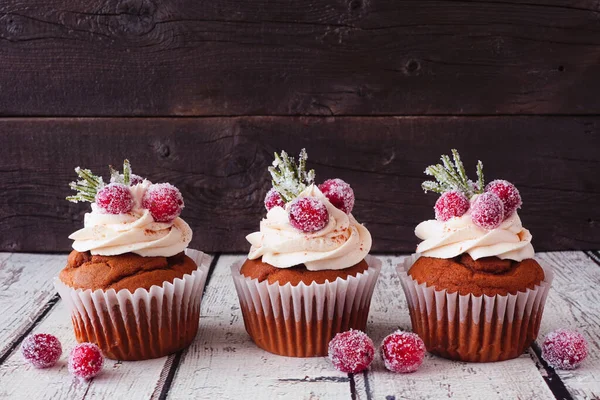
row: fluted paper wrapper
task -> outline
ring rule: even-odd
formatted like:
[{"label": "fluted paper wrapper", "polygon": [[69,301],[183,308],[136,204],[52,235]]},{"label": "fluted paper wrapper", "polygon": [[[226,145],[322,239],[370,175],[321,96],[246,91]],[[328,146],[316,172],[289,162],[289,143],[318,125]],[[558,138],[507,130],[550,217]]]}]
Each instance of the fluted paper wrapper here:
[{"label": "fluted paper wrapper", "polygon": [[61,297],[70,310],[74,331],[78,342],[89,342],[96,343],[107,358],[122,360],[141,360],[161,357],[178,351],[188,346],[196,335],[199,323],[200,303],[210,264],[210,257],[202,252],[187,248],[186,253],[198,266],[197,270],[171,282],[165,282],[161,287],[153,286],[148,290],[140,288],[133,293],[126,289],[116,292],[113,288],[107,291],[74,289],[66,285],[56,278],[54,283]]},{"label": "fluted paper wrapper", "polygon": [[491,296],[459,295],[458,292],[450,293],[446,290],[436,290],[433,286],[427,287],[426,283],[419,284],[407,272],[420,255],[416,254],[405,259],[396,267],[408,304],[413,329],[423,340],[428,351],[445,358],[473,362],[489,362],[506,360],[518,357],[526,350],[537,337],[546,300],[554,275],[551,269],[540,260],[536,260],[544,270],[545,278],[540,284],[531,289],[513,294]]},{"label": "fluted paper wrapper", "polygon": [[338,333],[352,329],[365,330],[372,296],[377,278],[381,269],[381,261],[373,256],[367,256],[368,269],[354,277],[350,276],[345,279],[338,278],[333,282],[319,284],[314,282],[309,285],[303,283],[293,286],[289,283],[282,285],[245,277],[239,273],[243,261],[235,264],[231,267],[234,282],[238,295],[246,329],[251,338],[261,348],[277,355],[296,357],[311,357],[327,355],[329,341]]}]

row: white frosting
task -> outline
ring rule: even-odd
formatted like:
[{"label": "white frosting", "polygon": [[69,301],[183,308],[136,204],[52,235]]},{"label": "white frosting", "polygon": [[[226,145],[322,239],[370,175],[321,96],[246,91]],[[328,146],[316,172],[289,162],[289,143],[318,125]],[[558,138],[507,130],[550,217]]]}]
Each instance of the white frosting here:
[{"label": "white frosting", "polygon": [[425,256],[439,258],[452,258],[467,252],[474,260],[485,257],[495,256],[501,259],[521,260],[534,257],[534,250],[531,244],[532,237],[529,231],[523,227],[520,219],[516,211],[497,228],[492,230],[484,230],[473,223],[469,211],[461,217],[456,217],[444,222],[433,220],[424,221],[415,228],[415,235],[424,241],[417,246],[417,252]]},{"label": "white frosting", "polygon": [[84,214],[84,227],[69,236],[74,242],[72,247],[79,252],[89,251],[95,255],[103,255],[107,256],[118,255],[130,252],[146,257],[160,256],[169,257],[182,252],[188,245],[192,237],[192,231],[188,224],[179,217],[170,222],[156,222],[148,210],[141,207],[141,202],[144,194],[150,183],[146,180],[139,184],[132,186],[131,190],[134,200],[134,208],[127,214],[111,214],[105,213],[93,202],[91,206],[93,212]]},{"label": "white frosting", "polygon": [[298,197],[314,196],[318,198],[326,205],[329,215],[329,221],[325,228],[313,233],[305,233],[291,226],[289,222],[287,210],[278,206],[271,209],[260,223],[260,231],[251,234],[246,237],[251,244],[248,259],[256,259],[262,257],[262,261],[278,268],[288,268],[300,264],[304,264],[308,270],[314,271],[325,270],[337,270],[351,267],[363,260],[370,250],[372,242],[370,233],[363,225],[358,223],[351,214],[347,214],[333,206],[318,188],[314,185],[310,185]]}]

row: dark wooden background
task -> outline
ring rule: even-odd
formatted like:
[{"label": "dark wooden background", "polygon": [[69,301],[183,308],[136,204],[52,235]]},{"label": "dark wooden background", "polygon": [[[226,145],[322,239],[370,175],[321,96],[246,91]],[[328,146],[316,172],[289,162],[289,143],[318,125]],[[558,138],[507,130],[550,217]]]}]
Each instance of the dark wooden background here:
[{"label": "dark wooden background", "polygon": [[68,233],[78,229],[89,206],[64,201],[77,164],[100,172],[128,157],[136,171],[155,181],[170,181],[181,189],[187,201],[183,216],[195,230],[192,246],[208,251],[247,251],[244,235],[255,230],[264,211],[262,200],[270,185],[266,169],[275,150],[285,149],[294,154],[306,146],[318,180],[339,176],[352,184],[358,197],[354,215],[374,233],[374,251],[411,252],[417,243],[412,230],[419,221],[432,217],[435,194],[424,195],[420,188],[424,168],[452,147],[458,148],[472,173],[477,159],[483,159],[488,179],[505,178],[518,185],[525,202],[521,217],[533,234],[536,250],[600,249],[600,4],[596,1],[570,0],[489,1],[310,0],[306,1],[186,0],[25,1],[7,0],[0,2],[0,251],[69,251]]}]

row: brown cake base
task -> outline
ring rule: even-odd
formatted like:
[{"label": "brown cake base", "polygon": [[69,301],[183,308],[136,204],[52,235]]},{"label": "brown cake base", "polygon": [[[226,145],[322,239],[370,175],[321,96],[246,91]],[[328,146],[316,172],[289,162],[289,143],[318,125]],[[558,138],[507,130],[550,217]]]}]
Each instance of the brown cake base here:
[{"label": "brown cake base", "polygon": [[[364,261],[348,269],[337,271],[318,271],[335,274],[326,278],[312,274],[302,266],[295,267],[294,271],[282,270],[288,274],[283,278],[268,264],[252,262],[232,267],[232,271],[246,330],[258,347],[275,354],[293,357],[314,357],[327,355],[329,342],[337,333],[353,329],[365,330],[372,294],[380,269],[380,262],[374,259],[372,266]],[[276,275],[278,279],[268,279]],[[319,309],[323,310],[319,318]]]}]

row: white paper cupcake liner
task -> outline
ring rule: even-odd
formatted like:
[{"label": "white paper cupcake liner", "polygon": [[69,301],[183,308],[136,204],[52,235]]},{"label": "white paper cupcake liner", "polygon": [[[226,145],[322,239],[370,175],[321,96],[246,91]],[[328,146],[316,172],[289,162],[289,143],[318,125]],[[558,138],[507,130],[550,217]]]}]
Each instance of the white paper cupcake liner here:
[{"label": "white paper cupcake liner", "polygon": [[482,362],[498,361],[519,357],[538,335],[545,302],[554,276],[550,267],[540,260],[536,260],[544,270],[545,278],[540,284],[531,289],[513,294],[491,296],[459,295],[458,292],[450,293],[446,290],[435,290],[434,286],[427,287],[426,283],[419,284],[407,272],[418,258],[419,254],[414,254],[396,266],[408,304],[413,329],[424,341],[428,351],[446,358],[465,361]]},{"label": "white paper cupcake liner", "polygon": [[187,249],[185,253],[198,265],[198,269],[171,282],[164,282],[162,286],[153,286],[148,290],[140,288],[133,293],[125,288],[117,292],[113,289],[106,291],[99,289],[95,291],[70,288],[55,277],[54,284],[64,302],[70,310],[75,334],[78,341],[96,343],[107,358],[123,360],[139,360],[157,358],[177,351],[189,345],[197,333],[199,320],[200,303],[210,264],[210,257],[204,253],[196,250]]},{"label": "white paper cupcake liner", "polygon": [[369,268],[362,273],[344,279],[338,278],[333,282],[314,283],[307,285],[302,282],[297,285],[262,282],[244,276],[239,273],[243,261],[234,264],[231,269],[247,332],[258,346],[270,352],[285,356],[304,357],[323,356],[327,354],[328,343],[335,334],[351,329],[365,330],[372,294],[381,269],[381,261],[372,255],[365,258]]}]

